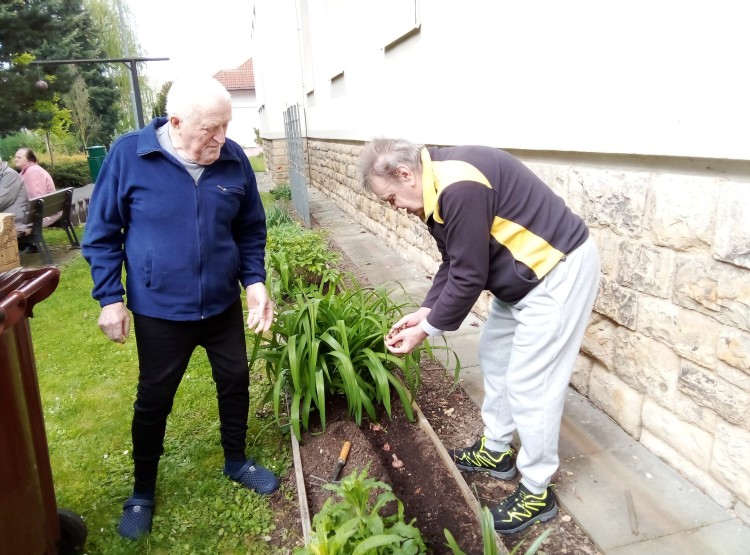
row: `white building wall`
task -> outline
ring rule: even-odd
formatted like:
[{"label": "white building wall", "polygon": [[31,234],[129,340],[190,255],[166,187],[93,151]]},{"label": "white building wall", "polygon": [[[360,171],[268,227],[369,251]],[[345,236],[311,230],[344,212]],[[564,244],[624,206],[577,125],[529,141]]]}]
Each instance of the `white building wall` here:
[{"label": "white building wall", "polygon": [[256,92],[249,90],[236,90],[230,92],[232,100],[232,119],[228,127],[227,136],[239,143],[242,146],[248,148],[255,146],[255,128],[260,128],[260,120],[256,98]]},{"label": "white building wall", "polygon": [[[410,0],[259,0],[256,6],[254,63],[263,68],[262,80],[256,74],[267,166],[275,184],[288,180],[282,113],[289,104],[301,103],[306,119],[308,181],[411,262],[433,273],[440,261],[433,242],[420,222],[363,194],[355,171],[362,142],[376,135],[399,136],[427,144],[486,144],[511,150],[587,221],[602,255],[602,282],[594,312],[571,384],[644,446],[684,474],[697,487],[750,523],[750,278],[750,73],[746,69],[750,40],[740,2],[545,0],[535,2]],[[389,49],[382,48],[416,25],[419,31]],[[482,315],[488,298],[482,297],[475,308]]]},{"label": "white building wall", "polygon": [[[679,2],[675,0],[603,2],[599,0],[517,2],[480,0],[458,3],[445,0],[387,0],[364,2],[337,0],[257,0],[254,30],[256,77],[260,105],[266,113],[262,130],[267,135],[283,134],[282,108],[296,102],[305,105],[309,136],[366,140],[374,135],[401,135],[417,142],[441,144],[480,143],[513,149],[750,159],[750,142],[742,139],[750,124],[750,73],[745,70],[750,34],[746,32],[742,4],[731,0]],[[384,48],[395,32],[408,27],[409,10],[416,5],[419,33],[385,52]]]}]

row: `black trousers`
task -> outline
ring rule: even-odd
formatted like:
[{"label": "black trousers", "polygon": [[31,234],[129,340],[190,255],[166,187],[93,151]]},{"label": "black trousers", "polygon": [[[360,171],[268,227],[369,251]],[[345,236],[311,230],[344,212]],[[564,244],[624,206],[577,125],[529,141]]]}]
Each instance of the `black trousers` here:
[{"label": "black trousers", "polygon": [[217,392],[221,441],[226,460],[244,460],[249,406],[249,375],[242,308],[240,298],[220,315],[198,321],[171,321],[134,314],[134,324],[139,363],[139,375],[132,427],[135,492],[153,492],[156,486],[158,463],[162,454],[167,420],[172,408],[175,395],[193,352],[199,345],[206,350]]}]

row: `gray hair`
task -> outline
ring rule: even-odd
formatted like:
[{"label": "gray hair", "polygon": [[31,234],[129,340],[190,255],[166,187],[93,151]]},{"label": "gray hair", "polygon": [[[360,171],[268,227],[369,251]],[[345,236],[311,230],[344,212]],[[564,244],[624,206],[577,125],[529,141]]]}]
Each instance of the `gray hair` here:
[{"label": "gray hair", "polygon": [[414,172],[421,171],[421,155],[422,145],[415,144],[405,139],[398,139],[376,138],[364,146],[359,158],[359,174],[362,186],[365,191],[371,191],[371,177],[385,177],[396,178],[398,165],[404,165]]},{"label": "gray hair", "polygon": [[191,77],[178,80],[173,83],[167,95],[166,109],[169,117],[175,116],[183,120],[193,120],[197,113],[207,108],[211,108],[222,102],[231,103],[231,95],[221,83],[214,78],[198,77]]}]

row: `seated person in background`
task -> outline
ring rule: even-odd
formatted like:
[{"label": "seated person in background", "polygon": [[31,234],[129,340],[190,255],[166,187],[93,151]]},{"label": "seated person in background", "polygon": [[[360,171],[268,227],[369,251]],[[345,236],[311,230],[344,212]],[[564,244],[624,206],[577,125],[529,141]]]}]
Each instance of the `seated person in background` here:
[{"label": "seated person in background", "polygon": [[37,158],[32,149],[27,147],[23,147],[18,149],[15,155],[15,165],[19,171],[27,190],[28,198],[33,199],[56,191],[52,176],[43,168],[38,163]]},{"label": "seated person in background", "polygon": [[[52,177],[44,168],[39,165],[35,154],[31,148],[25,147],[20,147],[15,155],[15,164],[19,171],[25,185],[29,200],[55,192],[56,190]],[[58,220],[63,212],[43,218],[45,228]]]},{"label": "seated person in background", "polygon": [[28,204],[28,198],[26,189],[21,176],[0,157],[0,213],[12,213],[15,217],[15,226],[17,230],[26,227],[26,211]]}]

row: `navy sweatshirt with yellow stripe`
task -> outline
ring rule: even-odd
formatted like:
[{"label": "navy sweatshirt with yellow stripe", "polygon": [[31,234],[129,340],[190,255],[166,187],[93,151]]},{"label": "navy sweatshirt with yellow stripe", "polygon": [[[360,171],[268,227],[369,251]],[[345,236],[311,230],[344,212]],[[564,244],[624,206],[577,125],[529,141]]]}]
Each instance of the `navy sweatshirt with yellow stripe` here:
[{"label": "navy sweatshirt with yellow stripe", "polygon": [[422,306],[432,308],[426,321],[438,330],[451,331],[457,329],[468,314],[482,291],[488,290],[499,300],[512,304],[517,303],[543,279],[564,257],[586,241],[589,232],[583,220],[569,209],[561,198],[515,157],[499,149],[483,146],[458,146],[454,147],[427,147],[422,150],[422,181],[426,223],[442,256],[442,262]]}]

